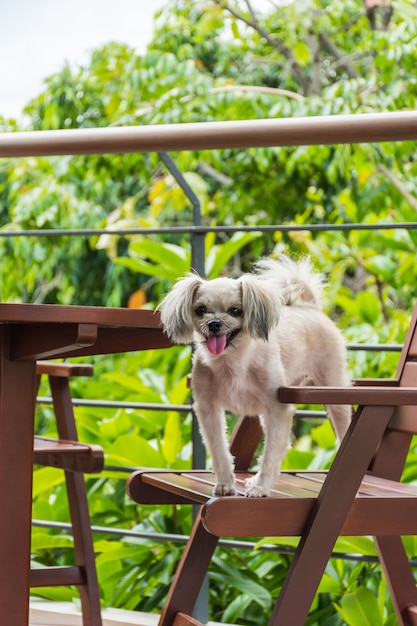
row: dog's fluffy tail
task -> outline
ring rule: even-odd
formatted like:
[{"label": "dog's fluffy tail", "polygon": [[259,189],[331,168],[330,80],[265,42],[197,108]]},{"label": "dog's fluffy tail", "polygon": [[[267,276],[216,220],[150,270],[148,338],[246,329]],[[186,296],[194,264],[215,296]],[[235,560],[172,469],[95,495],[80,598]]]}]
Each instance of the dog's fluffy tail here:
[{"label": "dog's fluffy tail", "polygon": [[255,264],[254,269],[259,279],[268,281],[282,296],[283,304],[289,306],[295,304],[310,304],[321,309],[321,296],[324,286],[324,282],[322,276],[313,270],[310,258],[306,257],[297,262],[295,262],[285,255],[281,255],[277,260],[270,258],[266,258],[262,259]]}]

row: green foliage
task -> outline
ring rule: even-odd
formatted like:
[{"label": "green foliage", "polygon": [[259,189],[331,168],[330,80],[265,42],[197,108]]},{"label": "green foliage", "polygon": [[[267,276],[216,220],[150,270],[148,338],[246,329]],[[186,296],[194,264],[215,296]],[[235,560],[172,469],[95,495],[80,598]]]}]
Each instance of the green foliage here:
[{"label": "green foliage", "polygon": [[[146,54],[140,56],[123,44],[110,43],[93,51],[86,65],[74,68],[67,65],[47,80],[45,90],[26,105],[25,129],[49,129],[288,117],[416,109],[416,8],[412,0],[395,0],[388,25],[377,14],[378,30],[361,1],[295,0],[260,12],[242,0],[172,0],[156,15],[154,36]],[[205,274],[211,278],[222,274],[237,275],[264,254],[311,255],[315,266],[329,280],[324,307],[342,329],[349,343],[401,343],[417,293],[416,230],[390,226],[417,221],[417,165],[414,142],[375,144],[176,152],[174,161],[197,196],[204,226],[251,226],[255,232],[209,233],[205,239]],[[191,269],[191,246],[186,229],[193,225],[190,202],[154,153],[4,160],[0,164],[0,296],[2,301],[126,305],[138,290],[145,307],[154,307],[176,278]],[[86,407],[75,409],[80,439],[103,445],[108,466],[191,467],[191,416],[170,411]],[[182,549],[179,545],[144,539],[117,539],[99,535],[94,543],[103,604],[159,612]],[[95,359],[95,379],[72,381],[73,396],[81,398],[183,404],[190,398],[185,380],[190,368],[190,349],[175,348],[165,351]],[[213,619],[250,625],[264,624],[292,556],[261,551],[264,540],[252,551],[218,549],[210,573],[210,608]],[[328,566],[308,618],[308,625],[394,624],[393,610],[378,565],[333,559]],[[187,507],[138,507],[128,500],[123,487],[129,469],[88,477],[87,483],[93,524],[150,532],[189,533],[192,517]],[[327,468],[335,455],[335,437],[327,421],[296,420],[296,440],[284,463],[285,468]],[[56,469],[40,468],[35,471],[34,518],[69,521],[63,477]],[[69,563],[72,538],[61,533],[34,528],[32,545],[34,563]],[[351,376],[392,376],[399,356],[395,353],[353,351],[348,353]],[[375,556],[373,545],[368,538],[342,538],[336,551]],[[37,432],[54,434],[52,409],[43,406],[36,415]],[[107,229],[111,234],[57,237],[54,229]],[[417,443],[413,443],[403,480],[417,481]],[[77,592],[58,588],[33,591],[51,599],[69,599]],[[157,229],[169,226],[183,227],[178,233],[132,234],[127,229]],[[17,121],[0,119],[0,129],[11,133],[19,128]],[[382,223],[386,228],[375,230],[336,230],[355,223],[368,228]],[[404,541],[410,557],[417,554],[415,537]],[[328,225],[328,231],[308,231],[309,225]],[[28,237],[21,234],[37,229],[52,232]],[[296,544],[281,537],[275,542],[287,548]],[[260,227],[276,224],[278,231],[262,233]]]},{"label": "green foliage", "polygon": [[395,615],[391,612],[387,618],[384,605],[386,590],[386,582],[382,580],[377,591],[377,595],[368,588],[364,586],[360,586],[353,592],[343,596],[340,607],[337,607],[338,611],[348,626],[365,626],[369,625],[376,626],[382,625],[387,626],[393,626],[397,623]]}]

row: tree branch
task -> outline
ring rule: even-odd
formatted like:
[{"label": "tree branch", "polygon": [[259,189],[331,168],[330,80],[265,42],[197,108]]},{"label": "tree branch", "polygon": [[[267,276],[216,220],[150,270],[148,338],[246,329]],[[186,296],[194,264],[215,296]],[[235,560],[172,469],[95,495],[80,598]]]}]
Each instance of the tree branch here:
[{"label": "tree branch", "polygon": [[271,36],[269,32],[263,28],[257,19],[249,0],[245,0],[252,18],[248,18],[234,8],[229,6],[224,0],[213,0],[215,4],[226,10],[237,19],[256,31],[276,50],[285,57],[289,64],[294,77],[302,89],[304,96],[308,94],[310,86],[310,81],[296,60],[290,49],[286,46],[282,40]]},{"label": "tree branch", "polygon": [[257,22],[257,18],[254,10],[251,4],[251,1],[249,0],[245,0],[246,6],[247,4],[248,9],[253,21],[256,22]]},{"label": "tree branch", "polygon": [[199,161],[198,166],[199,170],[204,174],[212,178],[218,182],[224,185],[228,186],[233,185],[235,181],[231,178],[220,172],[213,167],[208,163],[204,161]]},{"label": "tree branch", "polygon": [[339,48],[334,43],[326,33],[320,31],[319,36],[320,41],[326,50],[338,60],[340,66],[344,67],[350,79],[351,78],[359,78],[360,75],[352,63],[348,56],[345,55],[343,51]]},{"label": "tree branch", "polygon": [[310,92],[316,95],[320,95],[321,91],[320,61],[320,48],[319,43],[313,32],[313,27],[308,29],[307,36],[307,40],[311,55],[311,75]]},{"label": "tree branch", "polygon": [[412,206],[415,211],[417,211],[417,199],[413,195],[409,193],[402,181],[399,180],[387,167],[380,163],[377,167],[377,171],[381,172],[391,183],[408,202]]},{"label": "tree branch", "polygon": [[[303,101],[305,99],[303,95],[289,90],[278,88],[264,86],[246,85],[224,85],[226,86],[215,87],[208,90],[208,93],[214,94],[217,93],[238,91],[242,92],[251,93],[249,92],[281,96],[285,97],[299,101]],[[185,100],[182,97],[181,101]]]}]

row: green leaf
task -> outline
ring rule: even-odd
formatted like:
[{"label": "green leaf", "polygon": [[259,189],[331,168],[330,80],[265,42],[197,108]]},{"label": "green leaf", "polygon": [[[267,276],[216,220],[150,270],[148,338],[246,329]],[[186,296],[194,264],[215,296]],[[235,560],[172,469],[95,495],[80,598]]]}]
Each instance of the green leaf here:
[{"label": "green leaf", "polygon": [[232,20],[231,23],[231,28],[233,35],[236,39],[240,39],[240,35],[237,22],[236,20]]},{"label": "green leaf", "polygon": [[161,454],[154,449],[148,441],[136,435],[130,434],[126,434],[121,436],[110,446],[108,462],[123,465],[131,465],[139,467],[164,467],[164,460]]},{"label": "green leaf", "polygon": [[189,250],[183,247],[171,244],[158,242],[147,239],[143,239],[133,242],[130,246],[131,253],[143,258],[136,258],[137,266],[142,271],[151,275],[158,275],[165,278],[175,279],[183,275],[190,270],[191,259]]},{"label": "green leaf", "polygon": [[117,562],[128,558],[137,561],[142,559],[144,555],[149,557],[149,545],[144,544],[144,545],[129,546],[123,543],[117,542],[97,542],[95,545],[95,551],[100,553],[97,557],[97,562],[100,566],[109,562]]},{"label": "green leaf", "polygon": [[218,277],[224,269],[227,264],[232,257],[245,246],[249,243],[262,236],[260,232],[250,232],[248,233],[236,233],[231,237],[229,241],[224,243],[220,246],[213,246],[210,250],[206,260],[206,270],[207,276],[211,279]]},{"label": "green leaf", "polygon": [[336,594],[340,593],[340,588],[341,586],[337,578],[326,573],[325,573],[321,580],[318,588],[317,593],[327,593]]},{"label": "green leaf", "polygon": [[222,572],[221,575],[216,572],[212,573],[211,576],[214,580],[221,580],[222,584],[231,585],[246,595],[262,607],[270,607],[272,603],[272,598],[268,591],[262,586],[247,576],[242,575],[242,572],[229,565],[228,570],[232,574]]},{"label": "green leaf", "polygon": [[364,263],[365,266],[368,271],[373,273],[378,276],[381,280],[385,281],[389,281],[393,279],[397,268],[397,264],[392,261],[389,257],[381,255],[376,255],[369,259]]},{"label": "green leaf", "polygon": [[175,412],[170,412],[165,426],[164,437],[162,445],[162,452],[168,464],[171,465],[175,462],[177,456],[180,452],[182,447],[182,440],[180,424],[180,415]]},{"label": "green leaf", "polygon": [[280,546],[280,545],[288,547],[296,548],[298,546],[300,539],[299,537],[265,537],[256,543],[255,550],[265,545],[276,545]]},{"label": "green leaf", "polygon": [[314,452],[302,451],[291,448],[288,452],[282,464],[282,469],[285,470],[303,469],[307,469],[315,456]]},{"label": "green leaf", "polygon": [[311,436],[313,440],[321,447],[325,449],[330,449],[335,447],[336,441],[336,437],[332,426],[330,420],[326,420],[321,424],[311,430]]},{"label": "green leaf", "polygon": [[341,607],[337,607],[338,611],[349,626],[382,626],[382,618],[379,611],[377,599],[369,588],[361,586],[353,593],[346,594],[341,601]]},{"label": "green leaf", "polygon": [[336,542],[334,550],[337,552],[341,552],[349,554],[363,555],[366,556],[377,556],[376,548],[373,540],[369,537],[349,537],[339,537]]},{"label": "green leaf", "polygon": [[52,489],[63,483],[65,480],[64,472],[55,468],[49,467],[41,467],[34,472],[33,493],[33,497],[35,498],[39,496],[44,492],[48,492]]},{"label": "green leaf", "polygon": [[377,297],[373,293],[368,291],[364,291],[357,294],[356,298],[359,312],[363,320],[368,323],[373,324],[377,321],[380,316],[380,303]]},{"label": "green leaf", "polygon": [[31,548],[32,552],[34,552],[66,548],[73,548],[73,541],[72,537],[67,536],[63,535],[54,535],[43,532],[39,533],[34,531],[32,534]]},{"label": "green leaf", "polygon": [[400,15],[404,20],[417,20],[417,14],[415,4],[410,0],[392,0],[392,5],[394,10],[396,14]]},{"label": "green leaf", "polygon": [[238,623],[239,617],[242,615],[244,615],[252,600],[249,596],[238,595],[233,601],[229,603],[224,612],[222,616],[222,620],[227,623],[233,624]]},{"label": "green leaf", "polygon": [[297,41],[293,48],[293,52],[295,57],[299,64],[303,66],[308,64],[310,62],[311,56],[310,50],[306,44],[302,41]]}]

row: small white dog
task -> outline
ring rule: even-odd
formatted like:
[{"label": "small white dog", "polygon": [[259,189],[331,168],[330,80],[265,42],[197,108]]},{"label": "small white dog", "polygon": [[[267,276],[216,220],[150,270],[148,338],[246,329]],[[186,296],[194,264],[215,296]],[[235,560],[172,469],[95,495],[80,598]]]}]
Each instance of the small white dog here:
[{"label": "small white dog", "polygon": [[[265,435],[265,445],[258,472],[247,483],[246,495],[250,497],[267,496],[277,479],[282,461],[288,449],[295,406],[278,403],[277,391],[280,386],[307,383],[330,386],[346,386],[350,384],[346,371],[345,342],[340,332],[319,306],[323,279],[312,271],[309,258],[297,263],[282,255],[279,260],[263,259],[255,265],[254,272],[235,279],[224,277],[208,281],[193,273],[179,279],[160,305],[162,323],[168,336],[180,344],[195,343],[192,374],[194,407],[205,442],[211,454],[216,480],[215,495],[235,495],[233,459],[229,451],[226,435],[225,410],[237,415],[260,415]],[[330,417],[339,442],[344,436],[351,420],[351,408],[347,406],[328,406]]]}]

